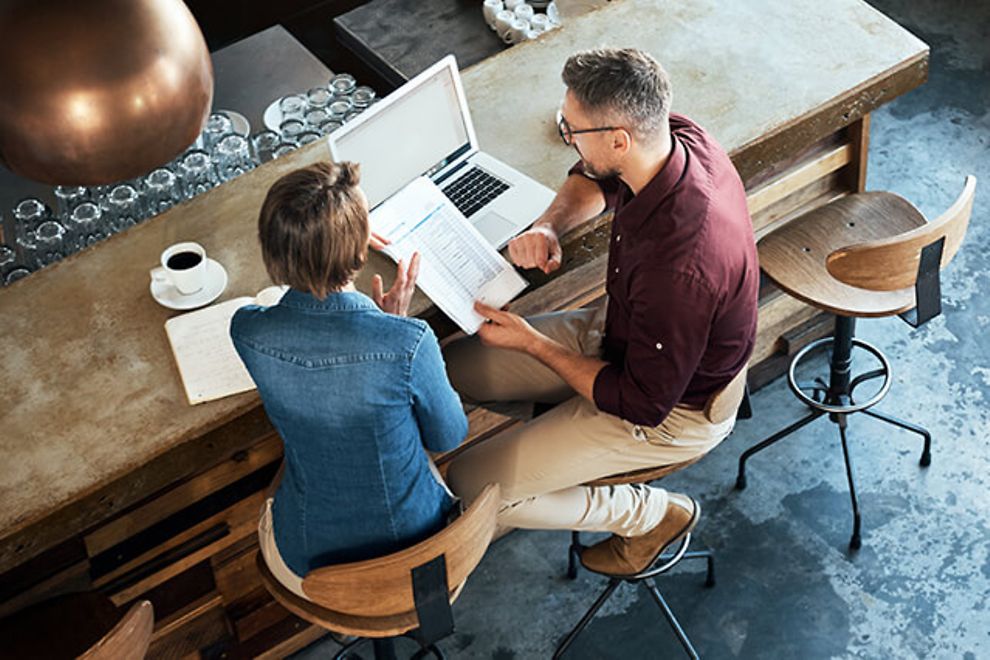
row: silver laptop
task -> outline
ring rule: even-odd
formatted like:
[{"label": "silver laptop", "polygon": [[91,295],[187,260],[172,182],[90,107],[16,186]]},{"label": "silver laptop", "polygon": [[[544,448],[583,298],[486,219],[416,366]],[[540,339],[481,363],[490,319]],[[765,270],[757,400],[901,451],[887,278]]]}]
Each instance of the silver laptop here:
[{"label": "silver laptop", "polygon": [[528,226],[546,209],[554,196],[553,191],[479,149],[454,56],[448,55],[329,136],[329,148],[334,162],[351,161],[361,164],[361,186],[368,198],[373,220],[376,207],[416,178],[425,175],[432,179],[455,205],[494,247],[501,248],[515,235]]}]

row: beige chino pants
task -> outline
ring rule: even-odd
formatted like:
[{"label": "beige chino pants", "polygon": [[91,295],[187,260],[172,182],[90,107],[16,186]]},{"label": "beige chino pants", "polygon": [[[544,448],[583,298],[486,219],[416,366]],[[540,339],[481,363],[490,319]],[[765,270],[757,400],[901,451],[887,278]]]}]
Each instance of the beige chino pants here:
[{"label": "beige chino pants", "polygon": [[[667,491],[644,485],[587,487],[580,484],[610,475],[686,461],[710,451],[732,431],[734,418],[713,426],[700,411],[676,406],[658,427],[642,427],[598,410],[593,403],[576,394],[554,371],[521,352],[484,347],[476,337],[468,337],[449,344],[443,351],[451,383],[464,399],[499,410],[495,402],[525,401],[560,404],[548,412],[470,448],[452,462],[446,478],[453,491],[470,502],[488,482],[500,483],[503,500],[498,519],[501,525],[524,528],[606,531],[625,536],[639,536],[659,524],[667,509]],[[536,329],[573,350],[589,356],[599,356],[605,311],[603,307],[554,313],[528,319]]]}]

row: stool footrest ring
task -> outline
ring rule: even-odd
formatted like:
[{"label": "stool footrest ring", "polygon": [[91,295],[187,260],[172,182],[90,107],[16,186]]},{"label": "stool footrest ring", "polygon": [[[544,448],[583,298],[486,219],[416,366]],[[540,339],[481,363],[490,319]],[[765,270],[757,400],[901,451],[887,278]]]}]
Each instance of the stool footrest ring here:
[{"label": "stool footrest ring", "polygon": [[[883,375],[883,382],[876,394],[867,401],[856,403],[851,400],[849,404],[845,404],[830,402],[827,392],[824,401],[819,401],[809,396],[799,387],[796,375],[796,368],[809,353],[820,347],[834,342],[834,337],[827,337],[810,343],[795,354],[790,363],[788,370],[788,384],[795,396],[810,408],[828,413],[843,414],[849,414],[868,409],[881,401],[888,392],[891,384],[891,369],[889,361],[880,349],[865,341],[857,338],[851,338],[852,345],[865,350],[874,356],[882,365],[880,369],[869,372],[870,378]],[[851,387],[848,391],[841,394],[851,395]],[[855,383],[863,382],[853,379]]]}]

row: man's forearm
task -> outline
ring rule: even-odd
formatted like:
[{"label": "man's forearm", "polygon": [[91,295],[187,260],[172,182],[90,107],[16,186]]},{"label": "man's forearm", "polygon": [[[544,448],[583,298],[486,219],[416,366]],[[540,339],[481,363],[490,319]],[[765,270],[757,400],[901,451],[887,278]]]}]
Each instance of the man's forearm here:
[{"label": "man's forearm", "polygon": [[565,181],[551,204],[534,226],[547,226],[554,230],[557,235],[561,236],[571,229],[596,216],[605,210],[605,198],[598,184],[584,176],[577,174],[572,174]]},{"label": "man's forearm", "polygon": [[550,338],[540,334],[526,352],[554,371],[580,395],[594,403],[593,391],[596,378],[601,369],[605,367],[607,363],[599,359],[582,355],[571,350]]}]

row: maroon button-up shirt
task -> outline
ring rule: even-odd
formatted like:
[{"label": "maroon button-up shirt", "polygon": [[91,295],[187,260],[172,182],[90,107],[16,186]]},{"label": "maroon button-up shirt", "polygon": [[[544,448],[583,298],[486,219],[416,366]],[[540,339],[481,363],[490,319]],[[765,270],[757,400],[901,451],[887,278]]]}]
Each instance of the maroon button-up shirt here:
[{"label": "maroon button-up shirt", "polygon": [[[670,115],[673,150],[663,169],[636,195],[618,178],[599,181],[609,208],[614,209],[607,277],[608,304],[602,358],[609,363],[596,376],[592,395],[598,408],[636,424],[658,426],[675,405],[699,408],[744,367],[752,351],[756,337],[759,276],[757,252],[743,185],[730,159],[718,143],[699,126],[683,116]],[[580,162],[571,173],[582,173]]]}]

